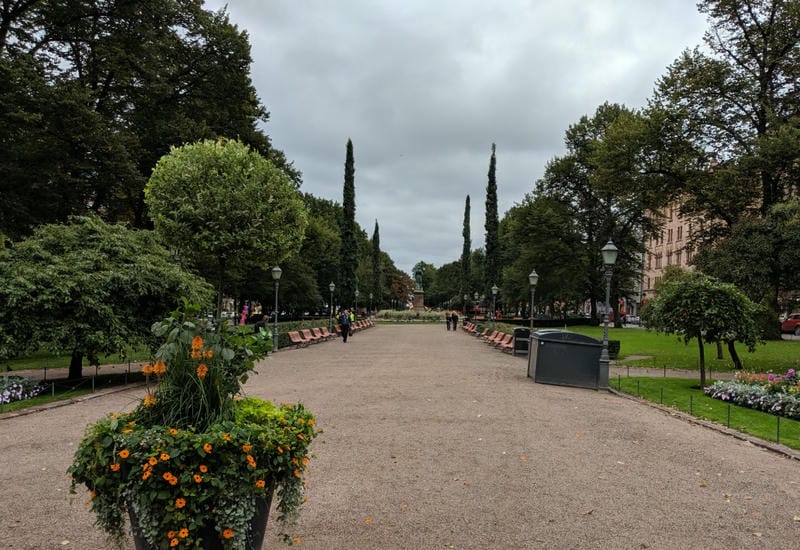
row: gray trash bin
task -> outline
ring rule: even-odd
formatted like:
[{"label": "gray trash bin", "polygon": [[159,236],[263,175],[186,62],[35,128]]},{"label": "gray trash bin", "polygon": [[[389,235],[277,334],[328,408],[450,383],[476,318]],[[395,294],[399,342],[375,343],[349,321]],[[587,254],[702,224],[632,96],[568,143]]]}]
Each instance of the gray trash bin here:
[{"label": "gray trash bin", "polygon": [[523,355],[527,355],[529,350],[529,341],[531,332],[529,328],[520,327],[513,330],[513,342],[512,355],[516,356],[518,354]]},{"label": "gray trash bin", "polygon": [[546,329],[532,333],[528,365],[528,376],[538,383],[597,389],[608,387],[608,372],[601,373],[599,362],[603,342],[587,336],[559,329]]}]

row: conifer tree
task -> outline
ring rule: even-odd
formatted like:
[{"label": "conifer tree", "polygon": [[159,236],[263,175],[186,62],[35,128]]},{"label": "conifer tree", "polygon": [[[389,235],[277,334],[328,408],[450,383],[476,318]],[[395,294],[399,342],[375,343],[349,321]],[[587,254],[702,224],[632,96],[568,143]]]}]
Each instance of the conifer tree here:
[{"label": "conifer tree", "polygon": [[376,219],[372,239],[372,251],[373,287],[372,291],[377,307],[379,308],[382,301],[382,287],[380,261],[380,242],[378,221]]},{"label": "conifer tree", "polygon": [[343,213],[341,229],[340,267],[339,271],[340,277],[339,283],[340,295],[342,304],[354,304],[357,283],[356,278],[356,269],[358,261],[358,247],[356,239],[355,220],[355,196],[354,173],[355,173],[353,147],[352,141],[348,139],[346,150],[346,156],[343,195]]},{"label": "conifer tree", "polygon": [[485,213],[485,253],[486,257],[483,294],[490,296],[490,290],[493,285],[500,284],[498,262],[499,251],[498,232],[499,225],[497,199],[495,143],[492,144],[486,192]]},{"label": "conifer tree", "polygon": [[[459,298],[462,298],[465,293],[469,293],[470,287],[471,265],[471,249],[470,226],[470,196],[466,195],[465,208],[462,233],[463,237],[463,245],[461,259],[461,282],[459,294]],[[466,313],[467,304],[463,303],[464,310]]]}]

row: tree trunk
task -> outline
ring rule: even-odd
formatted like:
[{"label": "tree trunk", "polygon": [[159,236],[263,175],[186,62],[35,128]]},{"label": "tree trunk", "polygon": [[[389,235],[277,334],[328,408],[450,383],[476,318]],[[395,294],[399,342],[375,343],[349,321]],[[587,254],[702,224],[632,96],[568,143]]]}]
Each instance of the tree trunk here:
[{"label": "tree trunk", "polygon": [[720,360],[724,359],[722,343],[721,341],[717,341],[716,343],[717,359]]},{"label": "tree trunk", "polygon": [[740,370],[744,367],[742,364],[734,345],[735,341],[731,339],[727,339],[727,345],[728,349],[731,359],[734,363],[735,369]]},{"label": "tree trunk", "polygon": [[71,356],[68,375],[68,379],[72,380],[76,379],[80,379],[82,376],[82,367],[83,353],[77,350],[73,350]]},{"label": "tree trunk", "polygon": [[705,361],[704,354],[704,343],[702,337],[698,338],[699,350],[699,361],[700,381],[700,385],[703,389],[706,385]]}]

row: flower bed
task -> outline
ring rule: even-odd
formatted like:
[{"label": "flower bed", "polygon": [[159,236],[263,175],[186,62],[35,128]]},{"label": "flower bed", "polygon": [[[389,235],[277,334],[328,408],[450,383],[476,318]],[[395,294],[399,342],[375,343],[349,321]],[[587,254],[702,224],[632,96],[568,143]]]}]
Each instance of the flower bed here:
[{"label": "flower bed", "polygon": [[718,381],[703,390],[707,395],[713,398],[731,402],[738,405],[794,419],[800,419],[800,379],[794,369],[790,369],[783,375],[768,373],[756,373],[738,372],[734,381]]},{"label": "flower bed", "polygon": [[3,377],[0,381],[0,405],[31,398],[41,394],[46,390],[47,385],[39,381],[29,379],[17,376]]}]

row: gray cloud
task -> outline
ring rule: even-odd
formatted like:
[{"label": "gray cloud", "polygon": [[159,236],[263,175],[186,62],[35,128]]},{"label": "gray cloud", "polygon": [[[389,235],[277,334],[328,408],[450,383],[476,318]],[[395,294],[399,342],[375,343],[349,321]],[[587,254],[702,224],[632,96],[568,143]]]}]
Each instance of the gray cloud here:
[{"label": "gray cloud", "polygon": [[[499,211],[501,215],[529,191],[549,160],[563,152],[564,130],[605,101],[643,107],[658,78],[683,49],[699,44],[706,25],[691,0],[644,2],[637,0],[506,0],[502,3],[473,0],[345,0],[338,2],[322,0],[232,0],[226,4],[232,21],[250,34],[253,60],[252,76],[261,99],[272,114],[266,132],[304,174],[303,190],[341,203],[346,140],[353,139],[355,153],[357,221],[371,234],[376,218],[381,228],[381,247],[407,272],[419,260],[439,266],[459,258],[465,195],[472,196],[471,228],[473,247],[482,246],[484,201],[491,142],[497,143]],[[212,10],[224,6],[222,1],[205,2]]]}]

